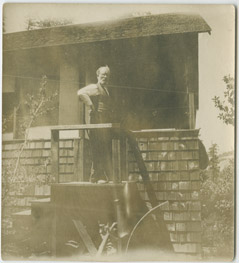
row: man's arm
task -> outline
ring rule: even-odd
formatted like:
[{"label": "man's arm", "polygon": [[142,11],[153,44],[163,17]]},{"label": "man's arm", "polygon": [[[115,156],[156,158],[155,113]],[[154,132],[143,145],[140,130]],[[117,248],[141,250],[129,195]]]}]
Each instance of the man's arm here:
[{"label": "man's arm", "polygon": [[92,84],[90,85],[89,85],[83,88],[78,90],[77,95],[78,95],[80,100],[82,100],[85,104],[86,105],[90,107],[91,107],[92,110],[94,110],[94,106],[90,97],[93,96],[97,96],[99,93],[98,88],[96,84]]}]

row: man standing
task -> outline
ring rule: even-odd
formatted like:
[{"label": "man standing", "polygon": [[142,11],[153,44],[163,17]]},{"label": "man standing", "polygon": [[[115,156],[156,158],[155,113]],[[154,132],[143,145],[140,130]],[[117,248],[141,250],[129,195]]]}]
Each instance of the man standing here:
[{"label": "man standing", "polygon": [[[110,94],[107,85],[109,80],[110,74],[110,70],[108,66],[104,66],[99,68],[96,72],[98,81],[97,84],[91,84],[79,90],[78,93],[79,99],[83,101],[85,105],[89,106],[91,110],[90,115],[90,122],[95,124],[100,123],[108,123],[112,122],[112,116]],[[90,181],[93,182],[107,182],[109,177],[111,176],[112,169],[111,166],[111,151],[112,153],[111,135],[110,131],[106,129],[102,129],[98,130],[92,130],[90,133],[90,138],[92,151],[93,165],[93,173],[91,174]]]}]

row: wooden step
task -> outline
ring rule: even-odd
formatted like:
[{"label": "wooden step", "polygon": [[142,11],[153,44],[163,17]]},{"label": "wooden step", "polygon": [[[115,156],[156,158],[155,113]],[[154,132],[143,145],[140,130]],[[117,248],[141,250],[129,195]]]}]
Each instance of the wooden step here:
[{"label": "wooden step", "polygon": [[37,205],[40,204],[38,205],[45,204],[49,204],[51,200],[50,201],[50,197],[46,198],[44,198],[30,201],[31,204],[33,205]]},{"label": "wooden step", "polygon": [[14,218],[15,217],[22,216],[20,217],[25,216],[30,216],[31,214],[31,210],[25,210],[20,212],[14,213],[12,214]]}]

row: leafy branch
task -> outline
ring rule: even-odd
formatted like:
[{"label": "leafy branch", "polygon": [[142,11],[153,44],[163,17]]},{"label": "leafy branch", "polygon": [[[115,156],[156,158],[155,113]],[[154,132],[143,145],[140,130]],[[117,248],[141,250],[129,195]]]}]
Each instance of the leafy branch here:
[{"label": "leafy branch", "polygon": [[[57,97],[57,92],[51,95],[47,95],[47,77],[43,76],[40,83],[40,87],[36,95],[32,95],[28,94],[25,102],[18,105],[17,107],[17,111],[21,111],[21,108],[25,106],[28,108],[28,115],[25,120],[20,122],[20,127],[24,136],[24,139],[17,150],[12,150],[12,159],[5,161],[2,172],[2,197],[5,203],[11,197],[7,195],[11,189],[15,189],[14,191],[20,192],[27,188],[29,183],[36,182],[42,183],[43,181],[36,177],[37,171],[36,167],[30,170],[30,168],[23,165],[22,166],[20,161],[23,153],[28,143],[29,131],[33,124],[39,117],[48,113],[54,109],[52,105],[53,100]],[[39,165],[39,170],[47,170],[47,166],[50,160],[46,159],[44,163],[40,167]],[[3,123],[7,123],[9,120],[3,120]],[[50,178],[46,178],[46,181],[50,181]],[[7,117],[12,118],[10,115]]]},{"label": "leafy branch", "polygon": [[202,210],[202,243],[203,247],[214,248],[216,251],[211,250],[210,255],[227,257],[231,257],[233,254],[233,242],[234,224],[233,220],[234,212],[234,202],[233,198],[234,186],[234,160],[229,158],[226,165],[222,170],[220,167],[220,159],[218,153],[218,146],[213,143],[208,152],[209,158],[209,166],[206,171],[202,171],[202,186],[200,192],[201,196]]},{"label": "leafy branch", "polygon": [[54,107],[49,107],[47,104],[53,100],[57,95],[57,93],[52,94],[54,95],[48,96],[46,95],[47,81],[47,77],[43,76],[40,84],[40,88],[38,93],[36,97],[32,95],[28,94],[27,95],[27,99],[25,103],[25,104],[29,109],[29,115],[30,115],[27,122],[22,125],[22,127],[24,131],[24,140],[19,149],[19,154],[18,154],[13,175],[14,176],[16,176],[18,169],[21,156],[23,151],[27,145],[28,141],[29,130],[32,126],[35,120],[40,116],[45,114],[54,109]]},{"label": "leafy branch", "polygon": [[224,99],[222,99],[218,96],[214,96],[213,100],[215,107],[219,109],[220,113],[219,112],[218,118],[220,119],[226,124],[234,125],[234,114],[235,116],[234,109],[234,80],[229,74],[228,76],[224,76],[223,81],[225,82],[226,86],[226,90],[224,93]]}]

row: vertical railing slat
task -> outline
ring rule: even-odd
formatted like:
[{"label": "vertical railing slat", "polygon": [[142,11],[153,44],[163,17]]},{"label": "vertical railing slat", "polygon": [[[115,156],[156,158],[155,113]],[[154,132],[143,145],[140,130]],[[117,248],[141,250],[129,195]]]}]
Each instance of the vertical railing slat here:
[{"label": "vertical railing slat", "polygon": [[195,127],[195,110],[194,97],[194,93],[190,92],[189,95],[189,127],[190,129],[194,129]]},{"label": "vertical railing slat", "polygon": [[74,157],[74,170],[73,181],[78,182],[78,181],[82,181],[81,174],[81,169],[80,165],[81,166],[80,162],[81,162],[80,158],[82,158],[81,151],[80,153],[81,147],[81,139],[77,138],[73,140]]},{"label": "vertical railing slat", "polygon": [[118,183],[121,182],[121,169],[120,152],[120,140],[116,139],[113,139],[112,142],[112,165],[113,181],[114,183]]},{"label": "vertical railing slat", "polygon": [[60,182],[59,173],[59,130],[52,130],[51,133],[51,173],[53,177],[54,179],[55,177],[55,182],[58,183]]},{"label": "vertical railing slat", "polygon": [[79,166],[78,177],[79,175],[78,180],[82,182],[85,181],[86,177],[85,170],[85,140],[84,136],[82,136],[79,143],[79,163],[78,168]]},{"label": "vertical railing slat", "polygon": [[121,175],[121,180],[123,181],[127,181],[127,151],[126,138],[124,137],[120,139],[120,159]]}]

